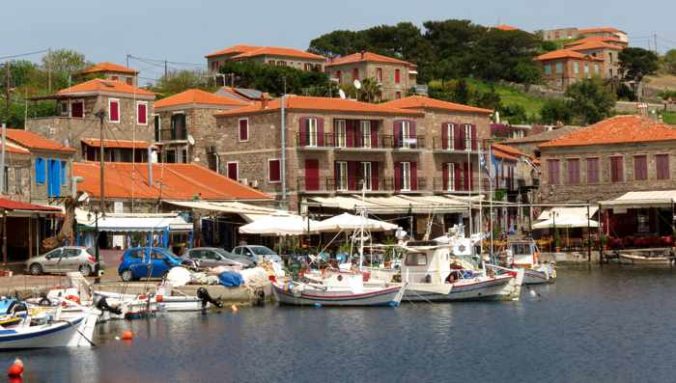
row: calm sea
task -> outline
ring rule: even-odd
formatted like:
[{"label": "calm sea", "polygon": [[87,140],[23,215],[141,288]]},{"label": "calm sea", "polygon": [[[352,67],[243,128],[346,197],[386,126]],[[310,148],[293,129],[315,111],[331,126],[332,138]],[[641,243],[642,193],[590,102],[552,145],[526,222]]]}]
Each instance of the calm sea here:
[{"label": "calm sea", "polygon": [[[405,304],[398,308],[352,309],[263,307],[208,314],[167,314],[152,320],[103,324],[97,331],[97,349],[51,350],[0,354],[0,369],[9,365],[15,356],[20,356],[26,364],[25,382],[619,382],[676,381],[676,273],[669,270],[644,271],[611,267],[560,268],[557,284],[533,288],[533,292],[524,291],[521,302],[440,304]],[[113,340],[125,328],[131,328],[137,336],[132,343]]]}]

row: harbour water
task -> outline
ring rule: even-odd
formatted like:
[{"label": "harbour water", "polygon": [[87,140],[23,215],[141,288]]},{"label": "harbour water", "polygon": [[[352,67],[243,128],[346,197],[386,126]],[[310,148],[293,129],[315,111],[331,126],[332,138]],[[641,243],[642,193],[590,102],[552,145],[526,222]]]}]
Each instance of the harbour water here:
[{"label": "harbour water", "polygon": [[[621,382],[674,381],[674,357],[676,353],[676,272],[669,270],[635,270],[609,266],[560,268],[557,283],[524,291],[521,302],[438,304],[403,304],[400,308],[351,309],[263,307],[209,314],[166,314],[149,321],[115,322],[98,327],[95,349],[51,350],[5,353],[0,356],[0,366],[7,366],[19,355],[27,365],[23,382],[414,382]],[[132,343],[113,339],[127,327],[137,334]]]}]

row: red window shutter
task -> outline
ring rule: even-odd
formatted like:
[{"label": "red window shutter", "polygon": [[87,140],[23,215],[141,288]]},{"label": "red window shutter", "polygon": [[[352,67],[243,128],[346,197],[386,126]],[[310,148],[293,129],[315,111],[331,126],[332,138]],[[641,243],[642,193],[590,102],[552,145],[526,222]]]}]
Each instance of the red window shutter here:
[{"label": "red window shutter", "polygon": [[400,69],[395,69],[395,79],[394,79],[396,84],[399,84],[401,80],[401,76]]},{"label": "red window shutter", "polygon": [[477,128],[475,124],[471,125],[471,149],[475,151],[478,149],[477,130]]},{"label": "red window shutter", "polygon": [[378,148],[378,133],[377,135],[378,129],[378,122],[377,120],[373,120],[372,122],[371,120],[371,147],[376,148]]},{"label": "red window shutter", "polygon": [[458,125],[454,130],[455,135],[454,140],[454,145],[456,150],[464,150],[465,148],[465,138],[464,129],[462,125]]},{"label": "red window shutter", "polygon": [[317,122],[317,146],[322,147],[324,146],[324,119],[322,118],[316,118]]},{"label": "red window shutter", "polygon": [[240,119],[239,122],[239,140],[242,141],[248,141],[248,120],[246,119]]},{"label": "red window shutter", "polygon": [[454,169],[454,178],[455,182],[454,189],[457,190],[462,190],[462,170],[459,164],[455,164]]},{"label": "red window shutter", "polygon": [[308,119],[302,116],[299,120],[299,146],[303,146],[307,145],[308,141],[308,134],[307,121]]},{"label": "red window shutter", "polygon": [[402,182],[402,169],[401,162],[395,162],[394,165],[394,185],[395,191],[399,191],[401,190]]},{"label": "red window shutter", "polygon": [[359,80],[359,70],[358,68],[354,68],[352,72],[353,81],[354,80]]},{"label": "red window shutter", "polygon": [[474,188],[474,167],[473,163],[470,163],[469,166],[469,176],[468,174],[469,180],[469,186],[470,190],[473,190]]},{"label": "red window shutter", "polygon": [[315,191],[319,190],[319,161],[316,159],[305,159],[305,189],[308,191]]},{"label": "red window shutter", "polygon": [[647,180],[647,157],[644,155],[634,156],[634,176],[635,180]]},{"label": "red window shutter", "polygon": [[378,162],[371,162],[371,178],[372,190],[375,191],[379,190],[379,185]]},{"label": "red window shutter", "polygon": [[358,176],[359,172],[360,162],[356,161],[348,161],[348,190],[361,190],[361,185],[358,185]]},{"label": "red window shutter", "polygon": [[139,103],[137,106],[137,111],[138,117],[137,122],[138,120],[138,124],[143,124],[144,126],[147,122],[147,104],[143,103]]},{"label": "red window shutter", "polygon": [[469,190],[470,186],[470,182],[469,181],[470,177],[468,164],[469,163],[465,162],[463,164],[463,171],[464,175],[463,184],[465,188],[464,190]]},{"label": "red window shutter", "polygon": [[268,164],[269,168],[269,173],[268,178],[270,182],[279,182],[281,179],[281,173],[280,160],[269,160]]},{"label": "red window shutter", "polygon": [[346,123],[346,146],[349,147],[355,147],[356,126],[356,121],[352,120],[347,120]]},{"label": "red window shutter", "polygon": [[659,180],[665,180],[670,179],[669,154],[657,154],[656,157],[656,178]]},{"label": "red window shutter", "polygon": [[228,178],[235,180],[239,179],[238,178],[238,163],[234,162],[232,162],[227,164],[227,174]]},{"label": "red window shutter", "polygon": [[402,121],[400,120],[395,120],[393,124],[393,147],[397,148],[402,146],[401,138],[402,132]]},{"label": "red window shutter", "polygon": [[410,171],[411,183],[410,181],[411,186],[411,190],[418,190],[418,186],[417,167],[417,162],[411,162],[410,165]]},{"label": "red window shutter", "polygon": [[442,143],[441,147],[445,150],[449,149],[448,146],[448,135],[449,123],[442,123],[441,130],[442,134],[441,135]]},{"label": "red window shutter", "polygon": [[109,120],[112,121],[116,122],[120,120],[119,103],[118,101],[112,101],[112,99],[109,103]]},{"label": "red window shutter", "polygon": [[449,186],[449,181],[448,172],[450,167],[450,163],[443,163],[442,166],[442,185],[443,191],[447,191]]},{"label": "red window shutter", "polygon": [[71,104],[71,116],[74,118],[82,118],[84,115],[84,103],[82,102],[75,102]]}]

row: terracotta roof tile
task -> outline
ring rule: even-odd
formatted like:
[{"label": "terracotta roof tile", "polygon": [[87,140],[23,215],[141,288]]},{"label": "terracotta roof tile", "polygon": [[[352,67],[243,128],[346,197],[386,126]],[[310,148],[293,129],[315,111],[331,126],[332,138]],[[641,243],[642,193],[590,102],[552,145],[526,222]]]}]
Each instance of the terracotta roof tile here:
[{"label": "terracotta roof tile", "polygon": [[[346,99],[317,97],[297,96],[291,95],[286,97],[286,109],[291,111],[298,110],[344,113],[355,113],[389,115],[416,116],[421,116],[422,113],[415,111],[397,108],[384,104],[373,104]],[[264,108],[260,102],[249,106],[214,114],[223,117],[231,116],[244,115],[274,111],[281,109],[281,99],[277,98],[268,102]]]},{"label": "terracotta roof tile", "polygon": [[58,213],[62,211],[60,208],[51,206],[39,205],[18,201],[8,199],[4,198],[0,198],[0,208],[4,210],[11,210],[34,211],[53,212]]},{"label": "terracotta roof tile", "polygon": [[70,153],[75,152],[75,149],[70,147],[65,146],[58,142],[44,137],[36,133],[19,129],[6,129],[6,135],[7,139],[12,141],[21,146],[29,150],[36,150],[53,151]]},{"label": "terracotta roof tile", "polygon": [[512,31],[519,30],[519,28],[509,25],[503,24],[501,24],[494,27],[494,29],[497,29],[503,31]]},{"label": "terracotta roof tile", "polygon": [[590,28],[586,28],[578,29],[578,33],[582,34],[595,33],[624,33],[624,32],[616,28],[612,27],[592,27]]},{"label": "terracotta roof tile", "polygon": [[363,62],[376,62],[390,64],[397,64],[404,65],[410,67],[415,67],[416,65],[410,62],[374,53],[370,52],[360,52],[349,55],[335,58],[330,60],[330,62],[326,64],[327,67],[341,65]]},{"label": "terracotta roof tile", "polygon": [[418,110],[429,109],[437,109],[454,112],[479,113],[486,114],[490,114],[494,111],[487,109],[440,100],[417,95],[415,96],[411,96],[387,102],[381,105],[391,106],[395,108],[404,109],[414,109]]},{"label": "terracotta roof tile", "polygon": [[560,59],[567,59],[567,58],[583,60],[587,59],[595,61],[603,61],[603,59],[583,54],[571,49],[560,49],[543,54],[536,57],[536,60],[540,61],[544,61]]},{"label": "terracotta roof tile", "polygon": [[134,95],[142,97],[155,97],[154,93],[145,89],[140,88],[118,81],[99,79],[93,79],[56,92],[58,96],[67,96],[90,95],[104,93],[111,93],[129,95]]},{"label": "terracotta roof tile", "polygon": [[[8,141],[5,150],[6,153],[22,155],[29,155],[30,151],[12,142]],[[2,148],[2,144],[0,142],[0,148]]]},{"label": "terracotta roof tile", "polygon": [[190,89],[185,91],[165,98],[155,102],[154,106],[155,110],[171,107],[179,106],[202,105],[206,105],[230,107],[238,107],[250,105],[248,102],[241,101],[226,97],[221,96],[198,89]]},{"label": "terracotta roof tile", "polygon": [[313,60],[319,60],[323,61],[327,59],[320,55],[293,48],[266,46],[240,45],[235,45],[206,55],[207,58],[216,57],[224,55],[236,55],[231,58],[234,60],[260,56],[276,56],[289,57]]},{"label": "terracotta roof tile", "polygon": [[584,128],[576,130],[566,135],[540,145],[541,148],[598,145],[623,144],[628,143],[670,141],[676,141],[676,128],[662,123],[657,122],[648,118],[634,115],[622,115],[620,116],[612,117]]},{"label": "terracotta roof tile", "polygon": [[492,155],[496,157],[510,160],[517,161],[520,157],[524,156],[525,158],[529,156],[519,150],[509,146],[497,143],[493,143],[491,146]]},{"label": "terracotta roof tile", "polygon": [[111,72],[128,74],[133,75],[137,74],[138,72],[137,70],[121,65],[109,62],[101,62],[87,68],[80,72],[82,74],[86,74],[106,72]]},{"label": "terracotta roof tile", "polygon": [[260,48],[259,46],[248,45],[244,44],[239,44],[223,49],[213,52],[205,56],[207,58],[215,57],[224,55],[235,54],[239,54],[243,53]]},{"label": "terracotta roof tile", "polygon": [[615,44],[611,44],[601,41],[589,41],[567,48],[570,50],[576,51],[578,52],[590,50],[606,49],[611,50],[616,50],[620,51],[624,49],[623,47]]},{"label": "terracotta roof tile", "polygon": [[[256,200],[270,200],[270,196],[196,164],[152,164],[153,180],[153,186],[148,186],[148,164],[116,163],[105,163],[105,194],[107,198],[136,199],[152,199],[191,200],[199,195],[201,199],[211,201]],[[82,181],[77,188],[95,197],[100,197],[100,168],[97,162],[73,163],[73,175],[84,177]]]},{"label": "terracotta roof tile", "polygon": [[565,48],[571,48],[575,46],[591,42],[602,42],[612,44],[616,44],[620,45],[625,44],[619,38],[615,37],[593,36],[589,36],[581,39],[566,43],[564,45]]},{"label": "terracotta roof tile", "polygon": [[[147,149],[153,145],[146,141],[121,140],[103,139],[104,147],[107,148],[134,149]],[[90,147],[100,148],[100,140],[97,138],[84,138],[80,141]]]}]

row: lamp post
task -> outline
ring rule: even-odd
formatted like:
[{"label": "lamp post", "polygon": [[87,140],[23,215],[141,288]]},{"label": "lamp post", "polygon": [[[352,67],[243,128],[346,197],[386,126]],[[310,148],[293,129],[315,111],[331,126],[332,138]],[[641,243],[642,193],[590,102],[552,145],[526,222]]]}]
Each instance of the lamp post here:
[{"label": "lamp post", "polygon": [[552,210],[550,214],[551,214],[553,222],[553,230],[554,250],[558,252],[559,247],[557,231],[556,226],[556,217],[558,214],[554,209],[553,207]]}]

